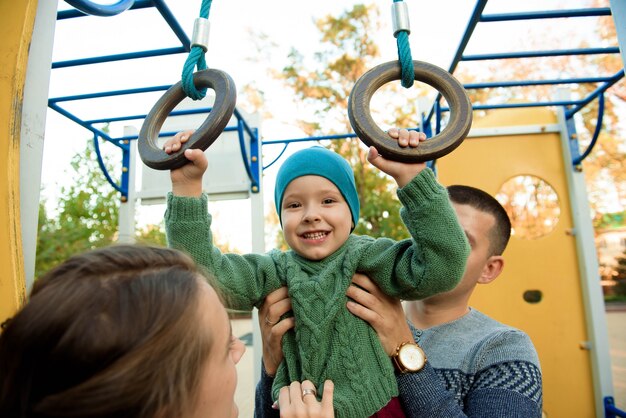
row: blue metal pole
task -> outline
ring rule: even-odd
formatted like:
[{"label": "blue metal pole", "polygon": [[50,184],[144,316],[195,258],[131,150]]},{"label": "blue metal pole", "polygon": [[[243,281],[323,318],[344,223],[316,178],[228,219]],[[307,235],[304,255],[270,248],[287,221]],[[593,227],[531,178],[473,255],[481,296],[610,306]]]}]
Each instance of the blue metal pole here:
[{"label": "blue metal pole", "polygon": [[585,8],[581,9],[560,10],[546,11],[524,12],[517,13],[491,14],[483,15],[480,20],[482,22],[497,22],[523,20],[541,19],[558,18],[581,17],[606,16],[612,15],[610,8]]},{"label": "blue metal pole", "polygon": [[489,88],[508,87],[531,86],[547,85],[570,84],[595,83],[610,81],[614,76],[605,76],[603,77],[589,77],[565,79],[528,80],[524,81],[500,81],[477,83],[468,83],[463,85],[465,89],[478,89]]},{"label": "blue metal pole", "polygon": [[[83,17],[88,16],[78,10],[74,9],[67,9],[69,10],[57,11],[57,20],[61,20],[73,18]],[[128,10],[135,10],[144,8],[153,7],[152,0],[136,0],[133,4]]]},{"label": "blue metal pole", "polygon": [[[488,0],[477,0],[475,7],[470,18],[464,34],[453,58],[448,71],[452,75],[461,59],[463,53],[479,21]],[[435,106],[441,98],[441,94],[438,93],[428,115],[425,119],[426,124],[430,123],[430,121],[435,111]]]},{"label": "blue metal pole", "polygon": [[[489,104],[479,105],[481,104],[472,105],[473,110],[505,109],[514,108],[542,107],[549,106],[564,106],[577,105],[583,102],[581,101],[576,101],[573,100],[569,101],[554,101],[540,102],[518,103]],[[441,107],[441,112],[446,112],[450,110],[449,107]]]},{"label": "blue metal pole", "polygon": [[260,159],[261,151],[260,142],[258,136],[258,129],[254,128],[254,135],[251,135],[250,144],[250,162],[253,179],[251,187],[251,191],[254,193],[260,193],[260,181],[262,170],[260,163]]},{"label": "blue metal pole", "polygon": [[615,405],[613,397],[608,396],[604,398],[605,414],[605,418],[615,418],[619,417],[622,418],[626,418],[626,411],[623,411],[617,408]]},{"label": "blue metal pole", "polygon": [[182,47],[177,47],[144,51],[109,55],[107,56],[94,57],[78,59],[56,62],[52,63],[52,69],[64,68],[68,67],[93,64],[117,61],[142,58],[161,56],[177,54],[186,52],[186,48]]},{"label": "blue metal pole", "polygon": [[597,118],[595,130],[589,145],[583,154],[573,159],[573,164],[576,166],[580,164],[592,151],[596,143],[600,133],[602,126],[604,111],[604,94],[600,94],[599,99],[598,116]]},{"label": "blue metal pole", "polygon": [[190,41],[185,32],[163,0],[152,0],[152,2],[164,19],[168,24],[183,46],[185,50],[185,52],[189,52],[191,48],[190,45]]},{"label": "blue metal pole", "polygon": [[565,112],[566,118],[569,118],[580,110],[595,98],[601,94],[618,81],[624,77],[624,69],[622,69],[612,77],[609,81],[602,85],[597,88],[592,92],[575,107],[570,109]]},{"label": "blue metal pole", "polygon": [[536,51],[526,51],[518,52],[498,53],[484,54],[464,55],[462,58],[463,61],[470,61],[489,60],[500,59],[523,58],[531,58],[546,57],[561,56],[584,55],[610,54],[619,53],[619,47],[607,47],[605,48],[591,48],[569,49],[556,50]]}]

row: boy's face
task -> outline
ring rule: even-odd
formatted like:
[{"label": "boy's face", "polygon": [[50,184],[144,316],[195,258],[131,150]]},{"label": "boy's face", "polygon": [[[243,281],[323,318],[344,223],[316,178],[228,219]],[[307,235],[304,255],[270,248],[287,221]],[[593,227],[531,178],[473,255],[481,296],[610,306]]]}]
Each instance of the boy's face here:
[{"label": "boy's face", "polygon": [[349,237],[352,227],[352,218],[349,206],[336,186],[324,177],[312,175],[295,178],[287,187],[283,196],[281,211],[282,224],[284,237],[290,248],[302,257],[311,260],[320,260],[332,254],[344,244]]}]

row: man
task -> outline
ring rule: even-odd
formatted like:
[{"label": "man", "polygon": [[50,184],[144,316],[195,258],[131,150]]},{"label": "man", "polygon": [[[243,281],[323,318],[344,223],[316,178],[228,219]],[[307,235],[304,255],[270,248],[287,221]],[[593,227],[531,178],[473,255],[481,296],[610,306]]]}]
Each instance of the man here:
[{"label": "man", "polygon": [[[411,326],[406,323],[400,302],[381,293],[371,279],[357,274],[346,294],[351,299],[346,306],[352,313],[370,323],[377,332],[382,344],[399,371],[396,375],[400,392],[400,401],[407,417],[542,417],[542,392],[540,367],[536,351],[528,336],[523,332],[495,321],[469,306],[469,298],[478,284],[489,284],[498,277],[504,266],[503,252],[510,236],[510,222],[504,209],[493,197],[481,190],[467,186],[449,186],[448,191],[460,223],[468,237],[471,249],[463,279],[454,290],[407,304],[406,313]],[[264,364],[269,376],[275,359],[281,359],[278,347],[281,335],[294,325],[284,320],[272,327],[265,325],[264,336]],[[268,298],[259,316],[277,318],[289,310],[289,301],[285,292]],[[420,370],[420,350],[415,344],[421,347],[427,359]],[[259,385],[257,396],[262,392],[263,378]],[[409,356],[403,359],[402,352],[409,352]],[[257,410],[261,407],[257,399]]]}]

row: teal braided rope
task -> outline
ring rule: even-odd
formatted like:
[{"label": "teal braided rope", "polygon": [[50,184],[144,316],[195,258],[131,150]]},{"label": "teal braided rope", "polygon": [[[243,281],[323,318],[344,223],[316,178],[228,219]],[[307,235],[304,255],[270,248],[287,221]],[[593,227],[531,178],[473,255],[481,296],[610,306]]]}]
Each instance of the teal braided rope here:
[{"label": "teal braided rope", "polygon": [[206,96],[207,87],[199,90],[195,86],[193,79],[194,70],[197,66],[198,71],[204,70],[207,68],[204,50],[200,47],[193,47],[190,52],[184,65],[182,75],[182,83],[181,83],[183,90],[187,96],[194,100],[200,100]]},{"label": "teal braided rope", "polygon": [[[183,90],[187,96],[194,100],[200,100],[206,96],[207,87],[200,90],[196,89],[193,79],[193,74],[196,67],[198,71],[205,70],[207,67],[205,56],[205,51],[199,46],[192,47],[183,67],[182,78],[181,83]],[[203,0],[201,6],[199,17],[208,19],[212,0]]]},{"label": "teal braided rope", "polygon": [[[412,87],[414,80],[414,70],[412,57],[408,37],[408,33],[405,29],[396,34],[398,54],[399,60],[401,64],[401,85],[406,88]],[[394,2],[403,1],[401,0],[394,0]]]}]

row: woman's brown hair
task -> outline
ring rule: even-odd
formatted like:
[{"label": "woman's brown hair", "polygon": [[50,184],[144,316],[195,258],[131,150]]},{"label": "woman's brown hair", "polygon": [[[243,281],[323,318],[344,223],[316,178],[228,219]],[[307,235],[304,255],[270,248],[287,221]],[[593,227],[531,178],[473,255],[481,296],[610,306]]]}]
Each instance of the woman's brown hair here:
[{"label": "woman's brown hair", "polygon": [[123,245],[96,250],[72,257],[36,281],[28,303],[6,326],[0,337],[0,417],[184,417],[187,408],[193,405],[201,368],[209,354],[211,343],[209,330],[198,330],[199,271],[190,258],[173,249]]}]

